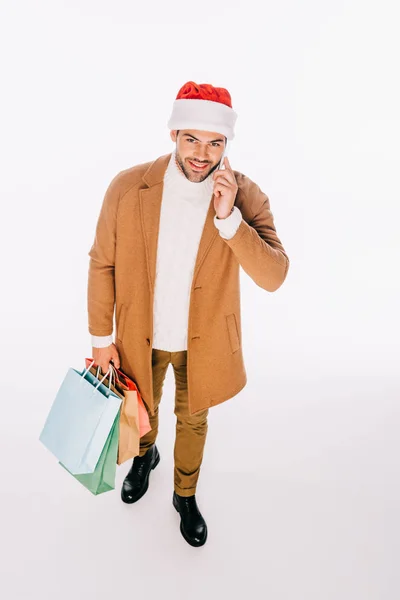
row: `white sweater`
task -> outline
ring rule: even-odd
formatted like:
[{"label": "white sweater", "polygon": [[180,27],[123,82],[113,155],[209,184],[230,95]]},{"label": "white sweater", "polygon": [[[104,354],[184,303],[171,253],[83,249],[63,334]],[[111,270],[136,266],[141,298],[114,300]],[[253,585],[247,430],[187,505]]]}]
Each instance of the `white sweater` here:
[{"label": "white sweater", "polygon": [[[186,178],[176,161],[176,155],[174,150],[164,176],[156,265],[156,274],[154,294],[153,317],[154,328],[152,348],[173,352],[187,350],[187,334],[190,294],[192,280],[198,248],[210,202],[212,198],[214,183],[211,175],[201,182],[192,182]],[[214,215],[214,224],[219,229],[220,235],[226,239],[233,237],[242,221],[241,211],[235,206],[233,211],[226,219],[218,219]],[[92,336],[92,347],[105,347],[113,343],[113,336]]]}]

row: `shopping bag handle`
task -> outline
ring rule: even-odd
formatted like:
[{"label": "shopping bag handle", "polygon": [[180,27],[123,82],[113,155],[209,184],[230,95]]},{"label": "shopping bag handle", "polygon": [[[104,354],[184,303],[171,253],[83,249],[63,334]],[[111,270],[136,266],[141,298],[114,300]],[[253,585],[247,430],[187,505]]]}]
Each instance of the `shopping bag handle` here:
[{"label": "shopping bag handle", "polygon": [[[120,382],[120,380],[117,372],[115,367],[110,363],[109,364],[109,368],[107,372],[107,375],[109,371],[114,375],[114,379],[119,382]],[[101,368],[102,367],[98,366],[97,369],[96,377],[98,378],[99,376],[99,372]]]},{"label": "shopping bag handle", "polygon": [[[115,376],[113,370],[112,365],[110,365],[109,368],[104,376],[95,387],[95,389],[93,392],[93,394],[103,382],[110,373],[109,385],[108,386],[110,392],[111,390],[112,380]],[[87,369],[86,368],[81,378],[81,383],[92,366],[95,362],[94,359],[92,362]],[[98,379],[98,376],[95,377]]]},{"label": "shopping bag handle", "polygon": [[[112,369],[113,371],[115,380],[121,383],[118,371],[114,365],[110,362],[109,364],[109,368],[107,372],[107,374]],[[96,377],[98,378],[100,368],[102,368],[100,366],[96,364],[94,359],[91,359],[93,361],[89,364],[88,368],[90,371],[90,369],[93,365],[97,368],[97,372]],[[87,363],[90,359],[85,359]]]},{"label": "shopping bag handle", "polygon": [[[114,369],[115,373],[116,380],[118,381],[121,386],[124,385],[131,391],[139,391],[136,382],[132,380],[122,371],[114,366],[111,361],[110,365]],[[92,366],[98,367],[93,358],[86,358],[84,363],[90,365],[88,366],[89,370]]]}]

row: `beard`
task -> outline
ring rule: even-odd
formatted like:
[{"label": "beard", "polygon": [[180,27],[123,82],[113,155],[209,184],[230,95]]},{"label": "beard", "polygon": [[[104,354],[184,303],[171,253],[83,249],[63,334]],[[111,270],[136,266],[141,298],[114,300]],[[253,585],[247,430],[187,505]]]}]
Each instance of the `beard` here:
[{"label": "beard", "polygon": [[[176,160],[181,170],[189,181],[198,182],[202,182],[214,172],[219,166],[219,162],[210,169],[207,167],[205,173],[199,172],[195,172],[187,168],[179,154],[176,149]],[[188,160],[192,160],[190,157]]]}]

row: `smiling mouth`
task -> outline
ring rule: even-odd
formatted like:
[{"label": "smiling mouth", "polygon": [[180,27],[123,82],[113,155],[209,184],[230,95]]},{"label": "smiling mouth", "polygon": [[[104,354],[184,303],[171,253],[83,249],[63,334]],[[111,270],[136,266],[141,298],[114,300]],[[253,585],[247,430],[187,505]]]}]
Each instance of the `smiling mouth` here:
[{"label": "smiling mouth", "polygon": [[208,163],[199,163],[188,160],[189,163],[192,169],[196,171],[201,171],[205,170],[208,165]]}]

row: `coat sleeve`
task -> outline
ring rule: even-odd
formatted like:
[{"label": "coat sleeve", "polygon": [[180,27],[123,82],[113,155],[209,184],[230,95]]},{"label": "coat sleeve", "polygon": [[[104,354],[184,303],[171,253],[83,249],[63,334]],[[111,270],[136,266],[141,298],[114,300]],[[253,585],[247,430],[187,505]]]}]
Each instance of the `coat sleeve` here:
[{"label": "coat sleeve", "polygon": [[240,192],[244,197],[244,202],[251,207],[251,221],[242,220],[238,229],[233,237],[225,240],[236,256],[241,266],[257,285],[266,290],[272,292],[277,290],[285,280],[289,267],[289,258],[277,234],[268,196],[253,182],[245,176]]},{"label": "coat sleeve", "polygon": [[116,176],[111,182],[105,194],[97,223],[94,242],[88,254],[90,258],[88,273],[87,300],[88,320],[89,333],[95,336],[107,336],[113,333],[113,321],[115,298],[115,255],[117,214],[120,195],[119,184]]}]

